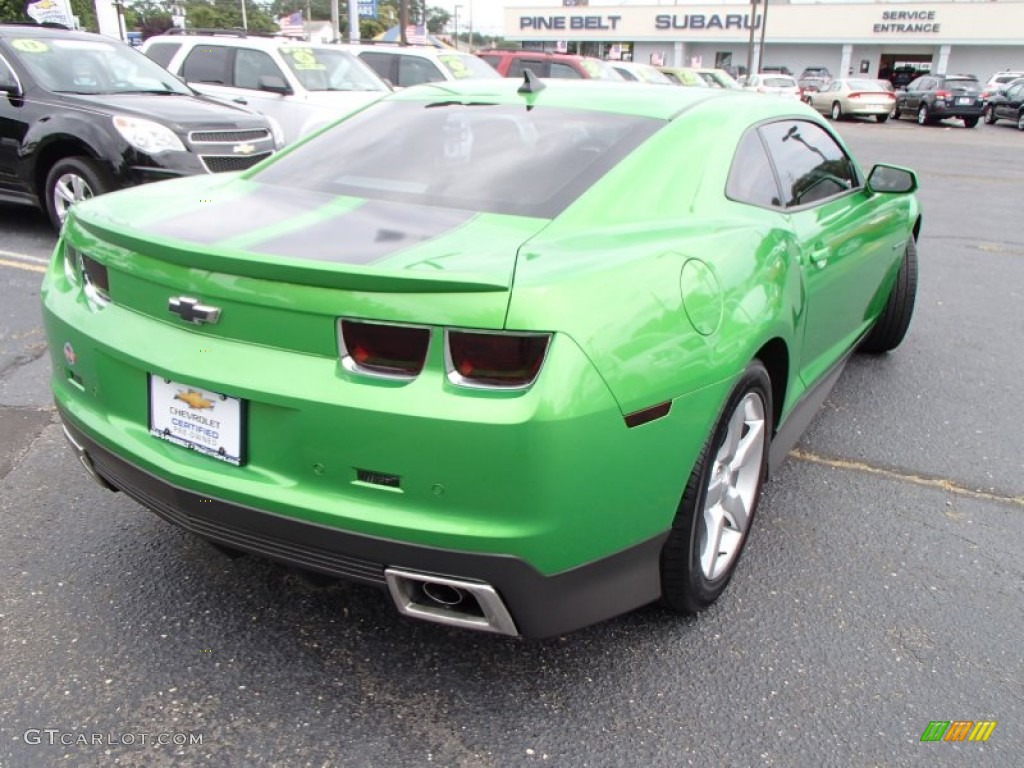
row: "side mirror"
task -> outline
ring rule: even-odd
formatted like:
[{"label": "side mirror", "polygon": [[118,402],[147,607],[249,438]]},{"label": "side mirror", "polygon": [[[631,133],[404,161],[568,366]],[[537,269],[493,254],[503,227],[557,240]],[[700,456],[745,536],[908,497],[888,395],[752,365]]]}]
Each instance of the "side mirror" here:
[{"label": "side mirror", "polygon": [[5,93],[8,97],[13,98],[19,97],[23,95],[19,86],[13,82],[0,82],[0,93]]},{"label": "side mirror", "polygon": [[877,193],[912,193],[918,188],[917,175],[911,170],[896,166],[884,164],[877,164],[872,169],[867,180],[867,186],[870,191]]},{"label": "side mirror", "polygon": [[274,75],[264,75],[259,78],[258,85],[260,90],[276,93],[283,95],[291,95],[294,91],[281,77]]}]

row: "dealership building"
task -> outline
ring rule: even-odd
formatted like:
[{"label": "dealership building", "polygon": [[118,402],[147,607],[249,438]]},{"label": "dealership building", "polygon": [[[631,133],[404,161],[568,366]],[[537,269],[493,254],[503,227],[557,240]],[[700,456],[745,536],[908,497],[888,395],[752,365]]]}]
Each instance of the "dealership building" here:
[{"label": "dealership building", "polygon": [[838,2],[798,0],[763,3],[736,2],[633,5],[600,4],[594,0],[588,5],[505,7],[504,37],[533,49],[556,50],[673,66],[734,67],[787,66],[795,75],[808,66],[827,66],[834,76],[857,74],[882,78],[896,68],[907,67],[939,73],[973,73],[983,82],[998,70],[1024,70],[1024,2],[1017,0],[926,2]]}]

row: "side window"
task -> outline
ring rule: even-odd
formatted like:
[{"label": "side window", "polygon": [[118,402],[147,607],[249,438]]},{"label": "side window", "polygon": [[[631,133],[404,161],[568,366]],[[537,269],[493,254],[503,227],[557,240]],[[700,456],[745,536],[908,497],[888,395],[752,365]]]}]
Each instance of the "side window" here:
[{"label": "side window", "polygon": [[479,57],[484,60],[488,64],[497,69],[501,61],[501,57],[492,55],[483,55]]},{"label": "side window", "polygon": [[166,69],[169,69],[169,65],[173,57],[181,47],[181,43],[154,43],[149,46],[145,52],[148,57]]},{"label": "side window", "polygon": [[17,80],[14,74],[6,62],[2,59],[0,59],[0,85],[11,87],[17,85]]},{"label": "side window", "polygon": [[225,84],[229,83],[228,64],[230,49],[222,46],[208,46],[204,45],[195,47],[188,55],[182,67],[182,75],[187,82],[198,82],[214,84]]},{"label": "side window", "polygon": [[445,80],[444,75],[433,63],[421,57],[401,55],[399,59],[398,85],[405,87],[425,83],[436,82]]},{"label": "side window", "polygon": [[278,78],[285,82],[287,82],[278,66],[268,54],[262,51],[252,49],[238,48],[235,54],[233,85],[240,88],[258,90],[260,86],[260,79],[265,76]]},{"label": "side window", "polygon": [[907,86],[907,90],[913,91],[915,90],[919,90],[923,80],[923,78],[919,78],[910,82]]},{"label": "side window", "polygon": [[550,62],[550,72],[549,76],[553,78],[578,79],[582,79],[582,75],[570,65],[560,62]]},{"label": "side window", "polygon": [[1021,93],[1024,89],[1024,85],[1016,85],[1006,90],[1005,95],[1009,100],[1014,100],[1018,99]]},{"label": "side window", "polygon": [[539,77],[548,77],[548,63],[541,60],[518,58],[513,58],[506,77],[514,78],[521,78],[525,69],[531,69],[533,73]]},{"label": "side window", "polygon": [[813,123],[802,121],[782,121],[762,126],[761,131],[779,176],[786,208],[806,205],[841,194],[859,185],[852,162],[832,137],[821,127]]},{"label": "side window", "polygon": [[758,131],[754,129],[747,132],[742,139],[732,162],[726,189],[726,196],[735,201],[763,207],[772,207],[777,208],[782,206],[777,182],[768,156]]},{"label": "side window", "polygon": [[361,52],[358,57],[376,72],[379,77],[386,78],[391,81],[396,85],[400,85],[400,83],[396,82],[392,67],[395,58],[387,54],[372,52]]}]

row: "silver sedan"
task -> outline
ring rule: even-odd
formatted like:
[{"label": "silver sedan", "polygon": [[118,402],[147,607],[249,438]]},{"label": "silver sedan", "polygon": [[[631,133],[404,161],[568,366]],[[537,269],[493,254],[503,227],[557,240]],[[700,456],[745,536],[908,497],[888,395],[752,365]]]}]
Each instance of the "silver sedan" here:
[{"label": "silver sedan", "polygon": [[830,116],[834,121],[849,116],[874,116],[879,123],[886,122],[895,107],[895,94],[876,80],[864,78],[840,78],[831,81],[819,91],[805,93],[804,100],[819,112]]}]

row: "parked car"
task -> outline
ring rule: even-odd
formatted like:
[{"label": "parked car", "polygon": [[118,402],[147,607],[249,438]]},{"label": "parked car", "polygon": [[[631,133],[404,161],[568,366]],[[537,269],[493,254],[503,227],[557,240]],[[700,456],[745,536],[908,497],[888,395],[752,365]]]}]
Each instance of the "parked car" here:
[{"label": "parked car", "polygon": [[680,85],[696,87],[711,87],[707,80],[695,68],[683,67],[661,66],[658,69],[675,83]]},{"label": "parked car", "polygon": [[20,24],[0,25],[0,201],[28,204],[44,210],[55,228],[59,228],[72,203],[116,189],[186,175],[245,169],[270,156],[284,139],[264,117],[198,95],[172,75],[133,48],[109,37],[57,28]]},{"label": "parked car", "polygon": [[977,79],[970,75],[925,75],[911,82],[905,90],[897,93],[894,114],[896,118],[908,115],[916,118],[919,124],[926,125],[947,118],[961,119],[967,128],[974,128],[983,114],[984,102]]},{"label": "parked car", "polygon": [[908,65],[894,68],[891,72],[889,78],[896,90],[903,90],[912,82],[919,77],[928,73],[926,69],[921,69]]},{"label": "parked car", "polygon": [[994,92],[1004,90],[1008,87],[1011,82],[1020,78],[1024,78],[1024,70],[1019,71],[1009,70],[1003,70],[992,75],[989,80],[984,84],[984,91]]},{"label": "parked car", "polygon": [[41,290],[57,411],[80,462],[103,485],[126,493],[173,523],[214,542],[388,590],[399,613],[447,625],[531,637],[563,633],[660,599],[672,609],[695,613],[724,592],[748,539],[768,465],[782,461],[853,349],[882,354],[901,343],[913,312],[920,214],[913,172],[882,164],[866,174],[823,118],[783,101],[718,90],[528,79],[448,82],[388,96],[250,171],[226,180],[190,179],[97,198],[72,209]]},{"label": "parked car", "polygon": [[262,113],[281,125],[286,143],[294,142],[349,112],[358,109],[388,93],[391,89],[381,78],[354,55],[337,47],[248,35],[242,31],[196,32],[176,29],[150,38],[142,45],[141,51],[179,77],[200,93]]},{"label": "parked car", "polygon": [[832,76],[827,67],[822,66],[806,67],[797,79],[802,91],[806,94],[812,91],[820,91],[832,80]]},{"label": "parked car", "polygon": [[708,83],[712,87],[716,87],[728,89],[739,89],[741,86],[726,70],[714,68],[695,68],[694,71]]},{"label": "parked car", "polygon": [[811,91],[804,94],[805,101],[818,111],[829,116],[834,120],[855,116],[873,116],[879,124],[886,122],[895,107],[895,93],[881,84],[876,80],[859,78],[842,78],[833,80],[820,91]]},{"label": "parked car", "polygon": [[801,100],[802,96],[801,90],[796,80],[792,76],[767,73],[761,73],[747,76],[742,85],[744,89],[753,92]]},{"label": "parked car", "polygon": [[787,66],[783,65],[766,65],[759,68],[760,73],[791,75],[793,74]]},{"label": "parked car", "polygon": [[1024,72],[1020,72],[1005,70],[993,75],[983,87],[982,92],[982,97],[986,103],[994,96],[1003,92],[1016,80],[1024,77]]},{"label": "parked car", "polygon": [[500,75],[476,56],[451,49],[441,49],[429,46],[406,46],[382,44],[346,44],[339,47],[356,55],[396,89],[427,83],[473,79],[497,79]]},{"label": "parked car", "polygon": [[1015,123],[1019,130],[1024,131],[1024,77],[1013,81],[1000,93],[990,98],[984,109],[984,122],[990,125],[996,123],[999,119],[1009,120]]},{"label": "parked car", "polygon": [[521,79],[525,70],[529,69],[540,78],[579,79],[590,79],[624,81],[624,77],[612,67],[610,63],[596,58],[567,54],[528,50],[486,49],[475,54],[492,67],[503,77]]},{"label": "parked car", "polygon": [[637,62],[610,61],[612,68],[621,75],[624,80],[659,85],[672,85],[676,83],[654,66]]}]

